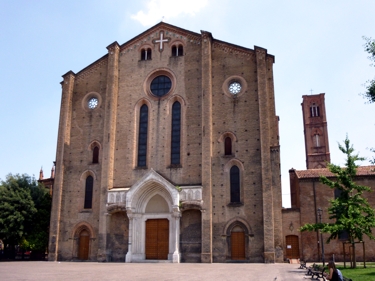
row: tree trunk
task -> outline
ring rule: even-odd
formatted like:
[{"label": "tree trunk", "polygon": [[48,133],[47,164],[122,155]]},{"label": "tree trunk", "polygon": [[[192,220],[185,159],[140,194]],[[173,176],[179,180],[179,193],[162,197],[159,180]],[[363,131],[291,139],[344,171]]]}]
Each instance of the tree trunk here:
[{"label": "tree trunk", "polygon": [[355,242],[352,242],[353,257],[353,268],[356,268],[357,267],[356,262],[356,253],[355,246]]}]

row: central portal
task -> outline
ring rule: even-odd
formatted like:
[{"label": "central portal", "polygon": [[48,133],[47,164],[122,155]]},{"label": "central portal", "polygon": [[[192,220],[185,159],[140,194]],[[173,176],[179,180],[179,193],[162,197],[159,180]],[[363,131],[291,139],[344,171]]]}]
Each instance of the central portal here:
[{"label": "central portal", "polygon": [[148,219],[146,222],[146,259],[159,260],[167,260],[169,251],[169,219]]}]

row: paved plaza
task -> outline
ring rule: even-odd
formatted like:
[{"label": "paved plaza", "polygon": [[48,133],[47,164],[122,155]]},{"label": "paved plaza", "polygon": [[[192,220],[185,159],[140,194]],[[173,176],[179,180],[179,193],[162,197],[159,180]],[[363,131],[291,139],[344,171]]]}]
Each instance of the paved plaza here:
[{"label": "paved plaza", "polygon": [[299,264],[260,264],[238,263],[191,264],[151,263],[107,263],[85,262],[0,262],[0,280],[4,281],[23,280],[46,280],[50,281],[57,280],[79,281],[104,280],[190,280],[213,280],[217,281],[224,280],[285,281],[294,281],[307,280],[305,277],[306,270],[298,269]]}]

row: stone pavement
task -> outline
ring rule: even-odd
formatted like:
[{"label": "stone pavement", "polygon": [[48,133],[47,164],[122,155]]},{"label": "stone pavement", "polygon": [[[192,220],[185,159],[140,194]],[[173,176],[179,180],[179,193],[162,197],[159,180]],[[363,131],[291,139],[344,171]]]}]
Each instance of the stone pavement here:
[{"label": "stone pavement", "polygon": [[292,281],[311,280],[311,278],[305,278],[306,270],[298,269],[299,264],[271,264],[229,263],[199,264],[185,263],[181,264],[161,263],[107,263],[85,262],[39,262],[27,261],[25,262],[0,262],[0,280],[4,281],[23,280],[44,280],[48,281],[59,280],[77,281],[108,280],[190,280],[212,280],[219,281],[223,280],[284,281]]}]

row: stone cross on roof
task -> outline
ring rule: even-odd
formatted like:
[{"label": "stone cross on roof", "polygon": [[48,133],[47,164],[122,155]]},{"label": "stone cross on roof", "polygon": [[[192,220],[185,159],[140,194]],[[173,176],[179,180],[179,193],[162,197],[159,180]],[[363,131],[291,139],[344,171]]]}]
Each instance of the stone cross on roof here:
[{"label": "stone cross on roof", "polygon": [[164,38],[164,33],[162,30],[160,33],[160,38],[158,39],[153,40],[154,45],[155,44],[159,43],[159,51],[162,52],[163,50],[163,43],[165,42],[169,42],[170,40],[170,38]]}]

